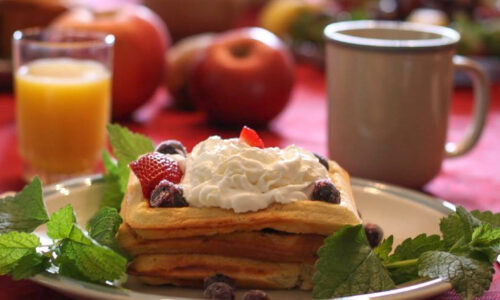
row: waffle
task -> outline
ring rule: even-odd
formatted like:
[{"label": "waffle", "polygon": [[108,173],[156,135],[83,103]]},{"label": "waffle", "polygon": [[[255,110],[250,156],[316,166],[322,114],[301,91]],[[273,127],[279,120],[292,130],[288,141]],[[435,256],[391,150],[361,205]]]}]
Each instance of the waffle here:
[{"label": "waffle", "polygon": [[141,237],[147,239],[161,239],[222,234],[240,231],[257,231],[267,228],[289,233],[329,235],[341,227],[348,224],[352,225],[361,223],[352,195],[348,174],[334,162],[330,162],[330,178],[341,194],[341,204],[335,204],[309,200],[293,202],[286,204],[275,203],[267,208],[256,212],[235,213],[231,210],[211,207],[207,208],[190,207],[170,208],[151,208],[142,195],[141,187],[137,178],[131,173],[126,193],[122,204],[122,214],[127,224]]},{"label": "waffle", "polygon": [[220,272],[235,279],[237,287],[258,288],[294,288],[310,289],[316,253],[324,238],[345,225],[353,225],[361,223],[352,195],[348,174],[334,162],[329,162],[330,178],[340,192],[342,201],[337,205],[320,201],[307,200],[281,204],[277,203],[256,212],[235,213],[231,210],[216,208],[183,207],[177,208],[151,208],[143,196],[140,184],[137,178],[131,173],[121,212],[124,221],[119,230],[117,237],[119,245],[134,258],[127,272],[139,277],[143,282],[154,285],[169,284],[183,286],[200,287],[204,278]]},{"label": "waffle", "polygon": [[149,240],[138,237],[127,224],[122,224],[119,230],[118,241],[123,249],[130,255],[134,257],[145,254],[200,254],[219,255],[231,257],[239,257],[264,261],[275,262],[285,262],[306,263],[313,264],[317,258],[316,254],[324,239],[323,235],[303,234],[290,234],[279,232],[267,231],[245,232],[237,232],[212,236],[204,236],[157,240]]},{"label": "waffle", "polygon": [[146,283],[153,285],[171,284],[198,288],[203,286],[203,279],[219,272],[235,279],[237,287],[246,288],[284,289],[298,287],[302,289],[308,289],[312,288],[311,280],[313,272],[312,265],[292,263],[273,263],[241,258],[210,255],[188,254],[165,255],[161,254],[138,255],[129,268],[129,273],[137,276]]}]

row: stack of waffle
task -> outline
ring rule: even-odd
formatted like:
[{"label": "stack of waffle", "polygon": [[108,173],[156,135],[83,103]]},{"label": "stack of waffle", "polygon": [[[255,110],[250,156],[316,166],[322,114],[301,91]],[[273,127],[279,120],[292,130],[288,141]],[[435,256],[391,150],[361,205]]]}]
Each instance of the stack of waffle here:
[{"label": "stack of waffle", "polygon": [[293,288],[310,289],[316,253],[325,238],[341,227],[348,224],[352,225],[360,223],[350,186],[348,174],[335,163],[330,161],[330,178],[341,194],[341,203],[337,204],[308,200],[282,204],[275,203],[267,208],[256,212],[236,213],[231,210],[216,208],[183,207],[179,208],[151,208],[143,196],[138,179],[132,173],[122,207],[121,213],[124,220],[119,230],[117,238],[121,246],[133,259],[127,272],[138,277],[144,282],[152,285],[168,284],[181,286],[202,287],[204,278],[220,272],[234,279],[238,287],[249,288]]}]

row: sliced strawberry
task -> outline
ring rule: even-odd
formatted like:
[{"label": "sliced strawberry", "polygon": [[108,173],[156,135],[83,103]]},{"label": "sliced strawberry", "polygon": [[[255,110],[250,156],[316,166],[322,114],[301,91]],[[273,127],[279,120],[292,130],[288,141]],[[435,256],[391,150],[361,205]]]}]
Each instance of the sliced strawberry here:
[{"label": "sliced strawberry", "polygon": [[129,166],[141,183],[142,191],[145,198],[149,199],[152,191],[160,181],[166,179],[174,183],[178,183],[182,180],[183,172],[177,162],[165,155],[157,152],[152,152],[144,155],[135,161],[130,163]]},{"label": "sliced strawberry", "polygon": [[244,126],[241,131],[239,139],[251,146],[260,148],[264,148],[264,144],[262,140],[257,133],[257,132],[250,128],[246,126]]}]

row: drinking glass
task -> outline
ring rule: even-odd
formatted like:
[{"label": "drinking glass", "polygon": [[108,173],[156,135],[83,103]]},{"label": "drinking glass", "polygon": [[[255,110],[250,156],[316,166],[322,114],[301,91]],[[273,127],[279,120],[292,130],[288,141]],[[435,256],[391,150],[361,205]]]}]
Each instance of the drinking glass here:
[{"label": "drinking glass", "polygon": [[16,31],[13,35],[14,86],[16,101],[16,116],[20,155],[23,160],[23,176],[28,180],[37,175],[45,184],[92,172],[106,141],[106,125],[110,119],[112,63],[114,35],[72,31],[28,29],[23,31]]}]

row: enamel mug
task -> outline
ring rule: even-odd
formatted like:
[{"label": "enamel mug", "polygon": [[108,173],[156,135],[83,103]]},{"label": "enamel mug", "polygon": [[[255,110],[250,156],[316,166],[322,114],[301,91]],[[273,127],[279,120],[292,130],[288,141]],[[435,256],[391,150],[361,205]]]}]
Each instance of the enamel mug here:
[{"label": "enamel mug", "polygon": [[[415,188],[421,187],[439,173],[444,158],[460,156],[471,150],[478,140],[484,127],[489,101],[489,83],[486,75],[477,64],[467,58],[455,55],[456,49],[460,36],[455,30],[444,27],[402,22],[380,21],[349,21],[330,24],[325,28],[328,99],[328,136],[330,156],[355,176],[379,180]],[[454,74],[455,70],[466,70],[473,82],[475,99],[472,121],[462,140],[457,143],[446,143],[448,120],[452,95]]]}]

